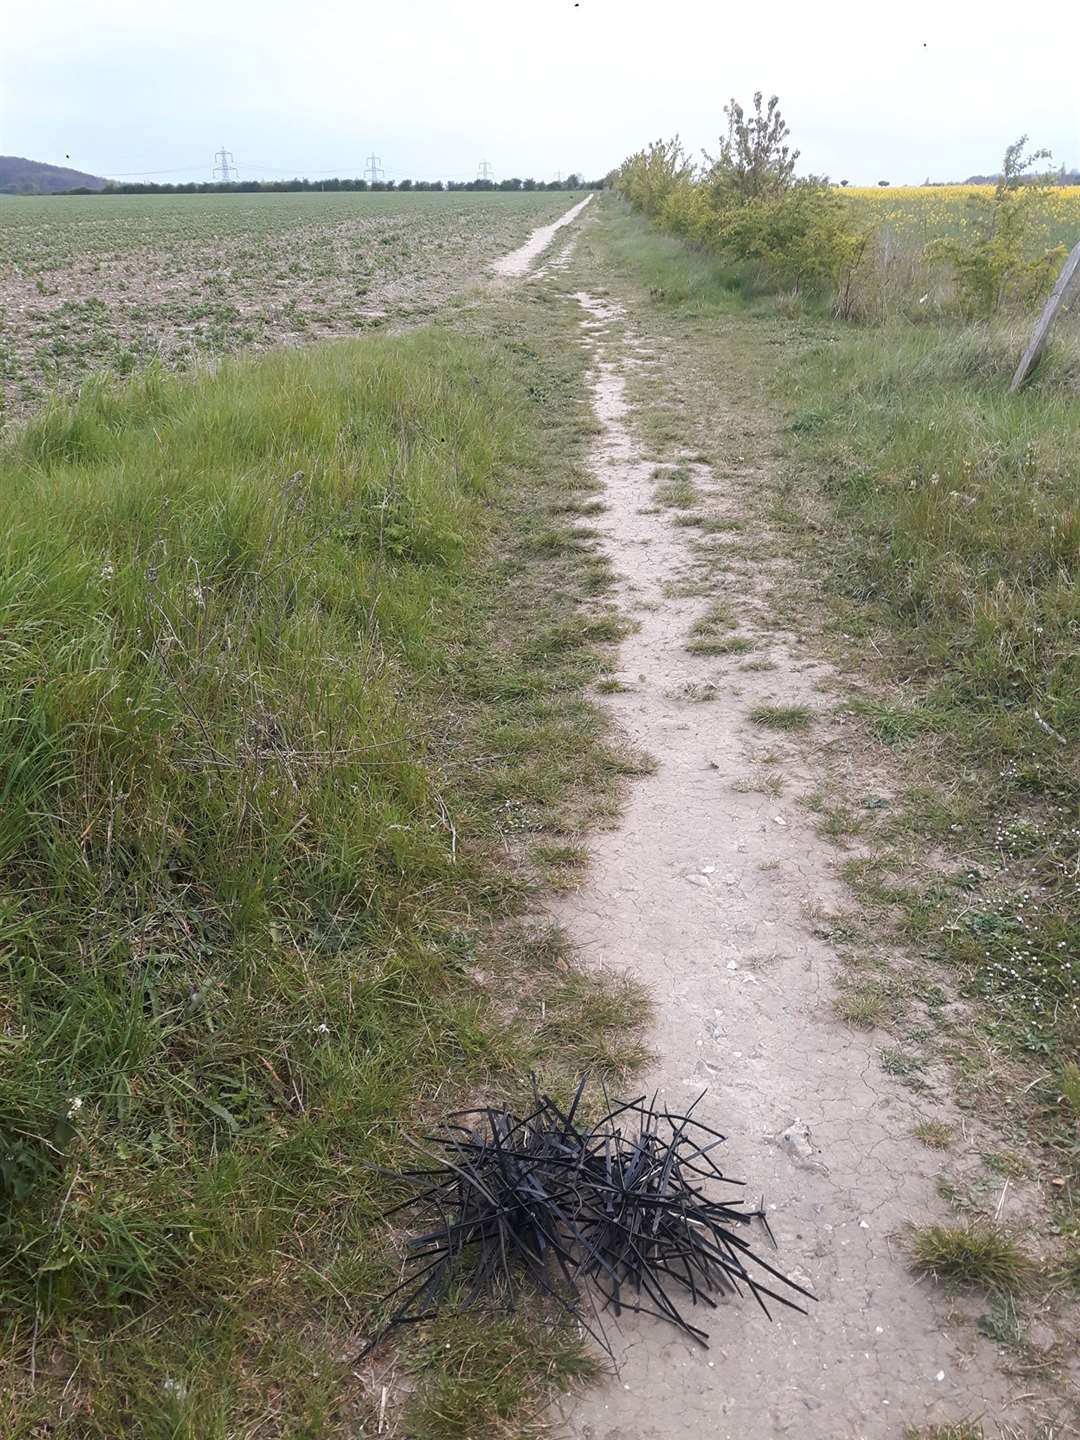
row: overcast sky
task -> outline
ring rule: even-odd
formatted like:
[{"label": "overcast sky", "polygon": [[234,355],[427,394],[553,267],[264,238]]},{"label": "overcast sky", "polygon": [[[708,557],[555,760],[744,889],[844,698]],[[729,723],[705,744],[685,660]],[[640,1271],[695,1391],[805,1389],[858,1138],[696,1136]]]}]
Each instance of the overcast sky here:
[{"label": "overcast sky", "polygon": [[692,149],[712,146],[723,127],[722,106],[732,93],[747,99],[756,88],[778,92],[807,170],[858,183],[956,178],[997,168],[1004,146],[1024,130],[1070,165],[1080,165],[1080,9],[1074,0],[1045,0],[1031,8],[989,0],[905,0],[882,7],[869,0],[740,0],[579,0],[385,0],[181,0],[161,8],[151,0],[44,0],[8,6],[0,27],[0,150],[110,176],[156,172],[161,180],[208,179],[212,152],[223,143],[234,153],[242,177],[359,172],[373,149],[396,178],[471,178],[486,158],[498,177],[605,172],[653,137],[679,132]]}]

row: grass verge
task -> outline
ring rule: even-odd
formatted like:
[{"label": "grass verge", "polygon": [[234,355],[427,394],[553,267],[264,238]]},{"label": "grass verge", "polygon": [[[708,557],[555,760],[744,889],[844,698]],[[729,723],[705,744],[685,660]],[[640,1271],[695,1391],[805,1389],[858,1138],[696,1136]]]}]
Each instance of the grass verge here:
[{"label": "grass verge", "polygon": [[[584,1062],[612,1073],[636,1056],[625,1027],[642,1014],[640,995],[601,990],[543,930],[505,929],[532,889],[521,840],[574,830],[635,762],[606,745],[599,713],[582,697],[618,624],[581,603],[597,558],[564,521],[587,491],[578,463],[589,428],[579,353],[554,307],[525,300],[475,308],[450,328],[273,355],[186,380],[151,372],[121,388],[88,385],[75,407],[53,406],[13,439],[0,458],[1,737],[0,946],[6,981],[0,1008],[0,1280],[5,1312],[0,1428],[5,1435],[196,1437],[353,1435],[379,1397],[349,1359],[397,1265],[378,1215],[386,1193],[371,1164],[391,1162],[427,1106],[522,1084],[531,1068],[558,1090]],[[508,1397],[483,1320],[461,1320],[458,1347],[472,1326],[469,1403],[487,1375],[500,1423],[536,1397],[535,1384],[583,1370],[575,1341],[523,1347],[520,1392]],[[429,1377],[412,1401],[412,1432],[433,1437],[467,1433],[422,1398],[445,1390],[426,1334],[402,1360]]]}]

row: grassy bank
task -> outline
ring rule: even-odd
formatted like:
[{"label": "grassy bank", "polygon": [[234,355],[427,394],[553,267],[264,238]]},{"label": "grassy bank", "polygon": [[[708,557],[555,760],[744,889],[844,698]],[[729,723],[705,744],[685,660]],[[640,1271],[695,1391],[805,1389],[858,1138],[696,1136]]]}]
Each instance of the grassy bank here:
[{"label": "grassy bank", "polygon": [[[863,850],[846,868],[864,917],[844,933],[863,968],[862,987],[917,994],[926,1006],[901,1026],[905,1051],[918,1068],[947,1052],[963,1101],[1024,1150],[1032,1141],[1040,1152],[1023,1173],[1052,1177],[1045,1194],[1074,1279],[1080,1231],[1080,1097],[1074,1060],[1080,1040],[1080,707],[1080,464],[1080,395],[1072,340],[1060,336],[1030,388],[1011,398],[1006,389],[1025,335],[1012,324],[896,323],[872,330],[841,324],[796,297],[744,296],[738,277],[611,200],[595,245],[600,262],[612,263],[650,329],[693,357],[679,372],[679,404],[657,393],[647,424],[720,456],[756,452],[759,480],[738,495],[757,512],[766,533],[750,542],[791,564],[771,601],[777,622],[799,634],[816,625],[848,681],[849,755],[865,756],[867,777],[887,772],[897,793],[872,812],[863,793],[833,794],[830,832]],[[745,429],[710,422],[711,388],[697,377],[720,377],[724,412],[746,410]],[[899,985],[882,956],[894,943],[922,964]],[[904,1010],[899,997],[891,1008],[877,1001],[869,1024]],[[753,433],[756,413],[777,417]]]},{"label": "grassy bank", "polygon": [[[6,1322],[0,1424],[5,1436],[352,1435],[379,1396],[351,1359],[398,1264],[377,1215],[387,1193],[369,1166],[397,1155],[403,1134],[429,1102],[520,1086],[533,1067],[558,1088],[584,1063],[615,1070],[639,999],[586,980],[549,934],[499,925],[522,908],[560,834],[600,801],[631,762],[610,749],[582,689],[604,663],[596,647],[617,630],[594,600],[606,578],[574,516],[584,505],[579,459],[588,430],[579,354],[549,306],[504,304],[448,328],[274,355],[190,380],[150,373],[122,388],[88,387],[76,407],[47,410],[0,454],[2,733],[0,1083],[0,1282]],[[410,1434],[461,1435],[470,1415],[499,1419],[526,1399],[488,1382],[511,1351],[524,1376],[580,1369],[576,1347],[534,1352],[527,1325],[502,1326],[491,1367],[472,1361],[468,1388],[453,1367],[483,1332],[467,1321],[446,1340],[446,1364],[434,1363],[425,1336],[399,1358],[416,1372]],[[503,339],[529,324],[528,345]]]},{"label": "grassy bank", "polygon": [[992,1006],[994,1034],[1034,1056],[1071,1053],[1080,1038],[1080,894],[1077,887],[1080,712],[1080,396],[1067,351],[1050,357],[1035,386],[1017,397],[1005,393],[1016,350],[1015,335],[983,327],[896,327],[877,334],[824,328],[805,336],[784,376],[794,407],[789,421],[804,482],[819,485],[834,545],[827,588],[866,641],[885,636],[891,676],[903,689],[868,715],[875,735],[894,748],[924,757],[933,736],[937,776],[948,777],[951,806],[912,805],[911,823],[927,840],[966,844],[979,854],[962,893],[920,904],[907,918]]}]

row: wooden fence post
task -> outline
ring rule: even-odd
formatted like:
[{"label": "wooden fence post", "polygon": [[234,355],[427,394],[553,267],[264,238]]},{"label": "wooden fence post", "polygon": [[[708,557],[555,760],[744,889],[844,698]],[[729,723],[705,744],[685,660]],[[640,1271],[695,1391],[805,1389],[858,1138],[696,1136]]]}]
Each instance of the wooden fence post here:
[{"label": "wooden fence post", "polygon": [[1010,393],[1016,393],[1026,381],[1038,362],[1052,326],[1063,304],[1066,291],[1074,274],[1080,266],[1080,243],[1077,243],[1068,255],[1052,292],[1046,303],[1033,332],[1031,340],[1021,359],[1010,386]]}]

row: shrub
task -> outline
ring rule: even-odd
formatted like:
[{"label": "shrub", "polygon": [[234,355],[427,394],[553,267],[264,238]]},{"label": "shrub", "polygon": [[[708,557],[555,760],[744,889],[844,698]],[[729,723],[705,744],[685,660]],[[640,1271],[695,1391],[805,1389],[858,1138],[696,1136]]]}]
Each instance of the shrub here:
[{"label": "shrub", "polygon": [[760,264],[771,287],[786,290],[820,292],[837,286],[860,258],[866,241],[826,185],[816,180],[806,180],[771,195],[764,195],[721,213],[715,233],[717,246],[728,255]]},{"label": "shrub", "polygon": [[796,180],[794,172],[799,153],[788,144],[790,132],[774,95],[764,106],[762,92],[756,92],[751,115],[733,98],[725,109],[729,126],[716,157],[706,156],[707,168],[699,173],[687,157],[679,140],[657,141],[628,159],[617,174],[616,187],[627,200],[666,229],[695,244],[757,268],[770,288],[817,292],[833,287],[850,290],[849,278],[867,243],[825,181],[815,178]]},{"label": "shrub", "polygon": [[927,259],[944,261],[952,266],[963,310],[971,316],[988,316],[1009,304],[1031,305],[1049,291],[1066,252],[1062,245],[1040,251],[1032,242],[1036,224],[1036,206],[1050,177],[1028,178],[1026,172],[1038,161],[1049,158],[1050,152],[1042,149],[1025,156],[1026,134],[1006,149],[1002,173],[992,197],[975,199],[972,225],[968,234],[938,238],[926,247]]},{"label": "shrub", "polygon": [[695,169],[683,150],[680,138],[676,136],[669,141],[658,140],[629,158],[620,169],[616,183],[619,190],[632,205],[654,218],[658,218],[670,193],[679,187],[691,183]]}]

